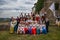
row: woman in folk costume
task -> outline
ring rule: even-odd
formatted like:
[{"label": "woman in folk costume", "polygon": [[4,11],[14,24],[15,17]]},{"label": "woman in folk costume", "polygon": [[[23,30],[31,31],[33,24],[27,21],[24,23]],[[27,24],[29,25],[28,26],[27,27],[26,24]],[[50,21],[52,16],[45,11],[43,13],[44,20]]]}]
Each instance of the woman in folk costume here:
[{"label": "woman in folk costume", "polygon": [[36,13],[35,18],[38,23],[40,21],[40,17],[39,14],[37,14]]},{"label": "woman in folk costume", "polygon": [[12,21],[10,23],[10,33],[13,33],[14,32],[14,28],[17,23],[17,22],[12,16]]}]

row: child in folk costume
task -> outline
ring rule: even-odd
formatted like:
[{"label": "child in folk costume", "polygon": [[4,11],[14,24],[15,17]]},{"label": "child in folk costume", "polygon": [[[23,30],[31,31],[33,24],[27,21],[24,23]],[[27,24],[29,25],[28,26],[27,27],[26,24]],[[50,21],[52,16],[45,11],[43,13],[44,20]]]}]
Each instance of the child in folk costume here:
[{"label": "child in folk costume", "polygon": [[46,25],[43,23],[41,23],[40,26],[40,33],[42,33],[46,34],[47,33],[46,29]]},{"label": "child in folk costume", "polygon": [[34,34],[36,34],[36,29],[35,22],[33,22],[32,26],[33,24],[32,29],[32,34],[36,35]]},{"label": "child in folk costume", "polygon": [[45,24],[42,24],[42,30],[43,34],[46,34],[47,33],[46,26]]},{"label": "child in folk costume", "polygon": [[18,35],[18,33],[22,34],[26,33],[24,31],[24,26],[21,24],[19,24],[17,32]]},{"label": "child in folk costume", "polygon": [[40,34],[40,27],[38,23],[36,23],[36,30],[37,34]]},{"label": "child in folk costume", "polygon": [[19,23],[17,31],[17,34],[20,33],[21,29],[21,23]]},{"label": "child in folk costume", "polygon": [[28,30],[29,34],[32,34],[32,22],[31,22],[28,27]]},{"label": "child in folk costume", "polygon": [[14,28],[17,23],[17,22],[12,16],[12,20],[10,24],[10,33],[13,33],[14,32]]},{"label": "child in folk costume", "polygon": [[28,28],[27,23],[24,28],[25,34],[28,34]]},{"label": "child in folk costume", "polygon": [[43,31],[42,26],[42,24],[39,25],[40,29],[40,34],[42,34],[42,29]]}]

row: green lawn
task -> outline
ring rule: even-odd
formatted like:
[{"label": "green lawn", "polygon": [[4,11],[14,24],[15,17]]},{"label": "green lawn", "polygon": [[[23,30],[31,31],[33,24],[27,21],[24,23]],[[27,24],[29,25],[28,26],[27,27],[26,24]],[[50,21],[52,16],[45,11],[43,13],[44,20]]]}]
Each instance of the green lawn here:
[{"label": "green lawn", "polygon": [[60,28],[56,27],[54,27],[50,26],[49,29],[49,33],[47,34],[42,34],[33,36],[35,35],[21,35],[13,34],[9,34],[9,31],[0,31],[0,40],[60,40]]}]

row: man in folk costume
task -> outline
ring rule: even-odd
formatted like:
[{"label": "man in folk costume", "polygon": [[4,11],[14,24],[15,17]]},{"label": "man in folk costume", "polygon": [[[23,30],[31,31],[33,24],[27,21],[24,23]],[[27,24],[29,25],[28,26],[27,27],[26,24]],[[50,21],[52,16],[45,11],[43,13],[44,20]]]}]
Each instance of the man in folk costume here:
[{"label": "man in folk costume", "polygon": [[12,21],[10,23],[10,33],[14,33],[14,28],[17,23],[16,18],[15,20],[12,16]]}]

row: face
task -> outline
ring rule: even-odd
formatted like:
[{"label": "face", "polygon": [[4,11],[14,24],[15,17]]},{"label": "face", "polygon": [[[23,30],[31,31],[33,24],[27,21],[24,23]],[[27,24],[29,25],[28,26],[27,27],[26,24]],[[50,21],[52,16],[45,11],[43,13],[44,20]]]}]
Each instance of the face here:
[{"label": "face", "polygon": [[12,17],[12,19],[11,17],[12,21],[16,20]]}]

